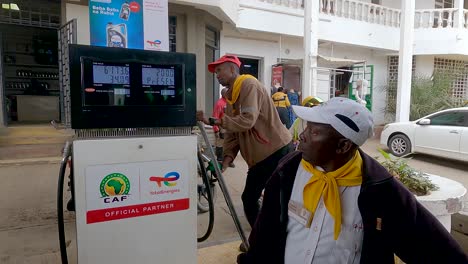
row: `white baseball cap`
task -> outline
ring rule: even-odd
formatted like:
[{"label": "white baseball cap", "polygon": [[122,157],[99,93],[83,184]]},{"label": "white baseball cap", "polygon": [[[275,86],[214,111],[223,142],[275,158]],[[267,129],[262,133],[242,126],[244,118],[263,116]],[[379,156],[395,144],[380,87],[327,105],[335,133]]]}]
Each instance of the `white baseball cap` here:
[{"label": "white baseball cap", "polygon": [[348,98],[336,97],[313,108],[298,106],[292,106],[295,113],[298,117],[306,121],[331,125],[337,132],[357,145],[362,146],[368,138],[372,137],[374,133],[373,130],[374,124],[371,112],[364,106]]}]

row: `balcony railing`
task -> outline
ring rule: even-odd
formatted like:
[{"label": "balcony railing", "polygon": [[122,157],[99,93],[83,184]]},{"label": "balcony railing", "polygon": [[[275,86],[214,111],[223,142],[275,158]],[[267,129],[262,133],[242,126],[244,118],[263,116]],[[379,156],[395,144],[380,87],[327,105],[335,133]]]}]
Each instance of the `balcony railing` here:
[{"label": "balcony railing", "polygon": [[320,13],[340,17],[372,23],[394,27],[400,27],[400,10],[379,5],[353,0],[320,0]]},{"label": "balcony railing", "polygon": [[304,6],[304,0],[260,0],[258,1],[268,3],[293,8],[302,9]]},{"label": "balcony railing", "polygon": [[[416,10],[415,15],[415,28],[452,28],[457,26],[455,22],[458,15],[458,9],[454,8],[445,8],[443,9],[420,9]],[[466,25],[466,18],[465,23]]]},{"label": "balcony railing", "polygon": [[[356,0],[309,0],[312,1],[319,1],[321,14],[344,18],[393,27],[400,27],[401,19],[401,10],[384,6]],[[460,27],[468,29],[468,9],[460,10],[456,8],[445,8],[441,9],[416,9],[414,22],[415,28],[453,28]],[[304,0],[249,0],[275,5],[298,9],[303,9],[304,5]],[[461,19],[458,12],[463,12]]]}]

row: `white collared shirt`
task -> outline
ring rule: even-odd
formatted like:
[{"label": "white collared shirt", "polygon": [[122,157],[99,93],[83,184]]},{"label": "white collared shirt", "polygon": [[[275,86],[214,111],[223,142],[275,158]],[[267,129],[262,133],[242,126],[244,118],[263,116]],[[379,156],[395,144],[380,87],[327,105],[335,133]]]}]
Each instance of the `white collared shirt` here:
[{"label": "white collared shirt", "polygon": [[[357,202],[361,186],[353,186],[351,187],[339,187],[341,201],[342,217],[341,231],[337,240],[334,240],[334,220],[326,208],[322,196],[319,202],[311,223],[310,228],[305,227],[298,217],[290,210],[288,210],[288,216],[287,237],[285,251],[285,264],[358,264],[360,261],[363,236],[363,225]],[[302,206],[303,202],[303,190],[312,175],[300,165],[297,172],[290,200],[294,203]]]}]

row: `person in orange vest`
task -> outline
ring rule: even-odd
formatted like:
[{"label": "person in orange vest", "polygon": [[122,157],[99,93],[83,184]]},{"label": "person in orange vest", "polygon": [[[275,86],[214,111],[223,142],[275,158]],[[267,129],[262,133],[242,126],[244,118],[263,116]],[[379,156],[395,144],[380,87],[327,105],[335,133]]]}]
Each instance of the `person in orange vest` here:
[{"label": "person in orange vest", "polygon": [[277,92],[272,95],[273,102],[279,115],[281,121],[289,130],[290,124],[289,115],[289,111],[288,109],[291,105],[289,100],[287,94],[283,92],[283,87],[278,87]]}]

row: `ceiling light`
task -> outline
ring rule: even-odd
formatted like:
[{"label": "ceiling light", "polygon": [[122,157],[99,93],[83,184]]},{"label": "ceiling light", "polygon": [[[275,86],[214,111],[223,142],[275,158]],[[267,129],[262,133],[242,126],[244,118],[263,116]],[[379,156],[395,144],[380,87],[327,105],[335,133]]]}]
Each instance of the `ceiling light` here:
[{"label": "ceiling light", "polygon": [[13,10],[19,11],[20,10],[17,4],[14,3],[10,3],[10,9]]}]

